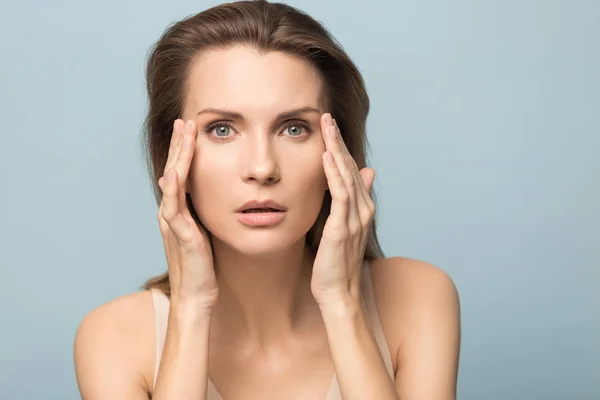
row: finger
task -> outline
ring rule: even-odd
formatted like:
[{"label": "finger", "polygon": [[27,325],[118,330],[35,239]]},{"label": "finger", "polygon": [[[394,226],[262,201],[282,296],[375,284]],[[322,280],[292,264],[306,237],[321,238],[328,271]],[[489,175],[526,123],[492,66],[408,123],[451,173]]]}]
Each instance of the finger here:
[{"label": "finger", "polygon": [[357,167],[356,169],[357,173],[360,184],[361,191],[363,195],[365,202],[370,206],[372,202],[371,192],[376,173],[373,168],[365,167],[359,171]]},{"label": "finger", "polygon": [[332,218],[334,227],[337,229],[343,229],[347,224],[349,209],[350,198],[339,169],[336,164],[335,160],[330,152],[327,151],[322,155],[325,174],[327,179],[329,190],[332,198],[332,202],[330,214],[330,218]]},{"label": "finger", "polygon": [[[160,230],[163,240],[163,244],[165,252],[169,275],[172,282],[178,279],[179,271],[177,271],[177,267],[179,264],[180,257],[178,241],[175,234],[164,217],[163,212],[165,201],[165,198],[164,194],[158,212],[158,219]],[[165,182],[164,176],[158,181],[162,191]],[[168,205],[168,198],[167,203]]]},{"label": "finger", "polygon": [[180,145],[180,141],[181,133],[183,126],[183,121],[179,119],[175,119],[173,126],[173,131],[171,136],[169,148],[167,158],[163,172],[163,176],[159,178],[158,183],[159,188],[163,191],[164,179],[164,175],[167,169],[171,168],[174,164],[178,154]]},{"label": "finger", "polygon": [[329,114],[324,118],[325,124],[330,123],[325,128],[327,138],[325,141],[327,150],[332,153],[336,166],[337,166],[349,196],[348,215],[348,224],[353,230],[358,228],[360,221],[358,212],[357,195],[357,181],[349,167],[344,145],[340,134]]},{"label": "finger", "polygon": [[361,220],[365,226],[369,225],[375,213],[375,204],[370,194],[372,186],[374,181],[375,175],[375,170],[371,168],[363,168],[359,173],[361,181],[361,185],[363,188],[365,199],[366,208],[361,214]]},{"label": "finger", "polygon": [[[360,220],[364,226],[368,225],[374,211],[374,204],[371,198],[370,193],[371,186],[373,182],[375,170],[369,168],[365,168],[360,172],[355,161],[344,142],[338,125],[336,120],[334,118],[333,122],[339,138],[339,142],[346,159],[346,165],[351,172],[355,182],[356,200],[357,210]],[[362,171],[365,171],[364,176],[363,175]]]},{"label": "finger", "polygon": [[340,151],[344,154],[345,158],[346,164],[354,180],[356,192],[357,200],[360,200],[360,196],[364,197],[364,193],[362,184],[362,180],[359,172],[358,167],[354,159],[348,149],[344,141],[340,130],[336,120],[333,119],[334,126],[336,130],[338,139],[339,137],[338,143],[340,147]]},{"label": "finger", "polygon": [[181,184],[185,184],[189,173],[191,162],[194,152],[194,147],[197,131],[195,122],[192,120],[188,120],[182,130],[180,150],[173,166],[177,172]]},{"label": "finger", "polygon": [[[327,150],[332,153],[337,165],[340,170],[341,175],[346,186],[349,189],[354,186],[354,178],[348,168],[342,168],[346,163],[343,145],[341,137],[329,114],[324,119],[325,126],[323,128],[326,137],[325,142]],[[353,192],[349,194],[353,197]]]},{"label": "finger", "polygon": [[163,185],[163,195],[161,207],[162,218],[166,221],[169,227],[173,232],[178,242],[181,244],[189,243],[193,238],[193,232],[185,219],[180,206],[178,197],[179,191],[178,177],[175,169],[171,168],[165,172],[165,179]]},{"label": "finger", "polygon": [[169,275],[172,280],[176,279],[177,272],[175,266],[179,265],[179,258],[178,244],[175,235],[168,225],[167,221],[165,221],[162,215],[162,205],[159,210],[158,217],[160,229],[163,240],[163,245],[165,252],[167,262],[168,266]]},{"label": "finger", "polygon": [[179,187],[179,199],[181,210],[186,206],[186,185],[195,148],[196,136],[197,131],[195,122],[189,119],[186,123],[182,133],[181,147],[174,165],[173,167],[177,172]]},{"label": "finger", "polygon": [[173,132],[171,137],[169,150],[165,167],[163,172],[163,176],[168,168],[172,168],[177,158],[179,151],[181,143],[181,134],[183,129],[184,123],[181,119],[174,120]]},{"label": "finger", "polygon": [[371,168],[366,167],[359,171],[365,192],[370,196],[371,189],[374,182],[375,176],[376,175],[375,170]]}]

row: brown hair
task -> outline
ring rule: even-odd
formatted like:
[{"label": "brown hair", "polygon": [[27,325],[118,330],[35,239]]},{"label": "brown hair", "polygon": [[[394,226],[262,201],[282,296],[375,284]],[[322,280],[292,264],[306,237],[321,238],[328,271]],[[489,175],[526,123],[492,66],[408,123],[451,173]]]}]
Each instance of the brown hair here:
[{"label": "brown hair", "polygon": [[[316,67],[320,73],[324,83],[323,98],[331,114],[336,120],[349,151],[360,169],[366,166],[366,148],[368,144],[365,133],[366,123],[370,103],[361,74],[342,48],[325,27],[305,13],[288,5],[260,0],[249,0],[218,5],[176,23],[168,28],[151,50],[146,72],[149,108],[144,127],[143,144],[149,173],[152,179],[155,200],[160,204],[162,195],[157,181],[163,174],[170,143],[173,122],[181,116],[187,87],[188,73],[194,57],[200,52],[208,48],[222,48],[238,44],[246,45],[262,53],[277,51],[301,57]],[[331,195],[327,190],[318,218],[306,236],[306,244],[316,252],[331,205]],[[364,259],[369,260],[384,257],[376,234],[375,217],[368,235]],[[168,272],[149,280],[143,285],[144,289],[157,288],[169,294],[170,290]],[[196,222],[200,223],[188,193],[187,204]]]}]

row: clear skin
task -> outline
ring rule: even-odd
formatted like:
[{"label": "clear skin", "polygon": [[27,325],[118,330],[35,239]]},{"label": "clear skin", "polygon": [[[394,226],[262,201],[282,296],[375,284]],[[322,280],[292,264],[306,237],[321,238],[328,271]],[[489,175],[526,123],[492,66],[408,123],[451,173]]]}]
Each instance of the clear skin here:
[{"label": "clear skin", "polygon": [[[165,173],[176,172],[175,181],[168,181],[159,215],[164,241],[189,248],[186,265],[171,272],[176,277],[171,288],[175,296],[217,308],[212,314],[215,329],[223,323],[220,337],[235,332],[251,342],[267,343],[292,335],[292,324],[301,325],[306,317],[312,323],[319,311],[314,304],[308,304],[310,283],[309,271],[313,261],[304,249],[304,236],[317,218],[327,185],[327,181],[322,159],[326,146],[321,130],[322,109],[319,100],[322,86],[321,79],[312,66],[302,61],[280,53],[272,53],[261,57],[241,46],[228,52],[206,51],[197,59],[191,72],[190,87],[182,119],[175,122],[173,143]],[[240,224],[234,212],[248,200],[275,200],[286,208],[284,220],[275,227],[251,228]],[[212,232],[215,260],[209,259],[205,232],[194,224],[184,206],[184,190],[191,193],[195,208],[207,229]],[[212,110],[230,110],[242,115],[234,118],[221,112]],[[304,111],[279,119],[280,114],[300,109]],[[219,285],[211,267],[212,261],[218,266]],[[178,252],[175,248],[172,252],[174,260]],[[308,314],[298,314],[299,307]]]},{"label": "clear skin", "polygon": [[[208,315],[210,320],[210,375],[218,387],[229,387],[226,398],[245,398],[249,389],[261,393],[274,393],[273,382],[277,382],[281,393],[298,393],[301,387],[309,398],[323,398],[335,367],[329,349],[333,347],[341,387],[360,392],[346,376],[365,371],[342,371],[344,352],[357,359],[351,348],[366,348],[373,343],[348,343],[345,349],[328,344],[328,324],[343,326],[342,322],[331,323],[332,309],[354,297],[344,295],[341,287],[357,287],[357,273],[364,248],[364,230],[374,209],[367,192],[375,174],[368,168],[359,172],[352,163],[335,127],[330,127],[319,100],[322,83],[317,71],[304,61],[279,52],[260,55],[247,48],[238,46],[228,49],[203,52],[194,62],[182,120],[176,121],[165,177],[158,182],[163,191],[159,220],[172,281],[172,315]],[[371,272],[379,314],[397,374],[393,385],[398,395],[409,398],[454,399],[459,343],[458,298],[453,283],[441,270],[422,262],[396,257],[371,262]],[[154,342],[152,304],[147,292],[122,297],[91,312],[81,324],[74,346],[78,380],[84,399],[143,399],[152,390]],[[234,211],[248,200],[274,199],[287,208],[285,219],[276,227],[250,228],[239,223]],[[329,185],[336,206],[324,232],[325,245],[314,260],[304,249],[303,236],[317,218],[324,192]],[[184,192],[190,191],[198,214],[214,238],[214,261],[204,231],[195,225],[183,206]],[[132,313],[140,316],[137,324],[113,333],[110,322],[117,320],[129,321]],[[276,119],[278,114],[303,107],[315,109],[281,120]],[[373,370],[380,364],[379,356],[366,352],[364,364]],[[208,108],[231,110],[240,114],[240,119],[214,112],[197,113]],[[125,361],[118,355],[121,348],[133,354]],[[207,365],[198,364],[196,371],[207,373]],[[327,163],[325,156],[330,151],[335,163]],[[224,120],[230,127],[209,125]],[[192,120],[185,130],[183,121]]]},{"label": "clear skin", "polygon": [[[183,120],[193,120],[198,126],[193,159],[190,169],[188,187],[200,218],[212,234],[219,281],[220,300],[212,318],[216,328],[223,322],[223,332],[240,332],[241,336],[262,344],[267,340],[289,336],[296,308],[305,306],[310,294],[306,271],[312,262],[304,257],[303,236],[316,220],[327,185],[321,159],[325,146],[320,130],[321,106],[319,102],[322,82],[316,71],[308,64],[280,53],[271,53],[259,58],[253,51],[240,47],[225,51],[206,51],[197,59],[191,72],[190,87],[183,114]],[[249,228],[239,223],[234,212],[248,200],[274,199],[287,208],[285,219],[275,228]],[[242,115],[243,119],[234,119],[216,112],[200,112],[208,108],[231,110]],[[276,118],[279,114],[302,108],[314,109],[282,120]],[[215,127],[214,122],[228,123],[229,127]],[[302,323],[303,318],[296,315],[295,324]],[[313,307],[311,314],[319,310]]]}]

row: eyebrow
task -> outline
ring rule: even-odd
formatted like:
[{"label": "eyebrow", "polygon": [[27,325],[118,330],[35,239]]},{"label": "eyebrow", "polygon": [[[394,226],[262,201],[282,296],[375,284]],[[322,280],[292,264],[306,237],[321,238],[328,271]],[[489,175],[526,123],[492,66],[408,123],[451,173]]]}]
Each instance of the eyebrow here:
[{"label": "eyebrow", "polygon": [[[323,112],[316,108],[309,106],[303,107],[283,112],[277,115],[276,120],[282,120],[292,118],[307,113],[317,113],[321,114]],[[224,116],[233,120],[244,120],[244,116],[240,113],[233,111],[223,109],[211,108],[207,108],[197,112],[196,116],[207,113],[218,114]]]}]

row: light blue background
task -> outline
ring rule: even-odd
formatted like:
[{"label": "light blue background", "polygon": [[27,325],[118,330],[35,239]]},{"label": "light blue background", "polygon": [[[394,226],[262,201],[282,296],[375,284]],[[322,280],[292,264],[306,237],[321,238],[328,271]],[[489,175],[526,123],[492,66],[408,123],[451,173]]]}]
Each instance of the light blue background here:
[{"label": "light blue background", "polygon": [[[423,1],[294,1],[290,2],[322,21],[334,33],[364,74],[373,105],[368,125],[378,189],[380,235],[385,253],[427,260],[450,272],[461,294],[463,337],[458,398],[467,400],[600,399],[599,207],[600,203],[600,1],[532,1],[435,0]],[[0,399],[77,399],[72,359],[73,336],[80,321],[89,310],[115,297],[135,291],[145,279],[166,269],[154,204],[138,144],[146,104],[143,77],[146,52],[168,24],[217,3],[205,1],[3,1],[0,5],[0,62],[1,166]]]}]

